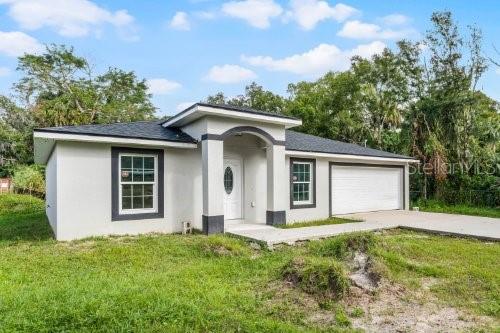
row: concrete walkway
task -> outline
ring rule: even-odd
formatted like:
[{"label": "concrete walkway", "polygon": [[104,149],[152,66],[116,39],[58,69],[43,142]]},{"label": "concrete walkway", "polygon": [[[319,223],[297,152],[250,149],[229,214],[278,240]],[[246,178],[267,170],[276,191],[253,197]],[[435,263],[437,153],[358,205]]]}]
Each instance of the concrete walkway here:
[{"label": "concrete walkway", "polygon": [[262,224],[242,223],[227,223],[225,232],[271,246],[282,243],[291,244],[299,241],[319,239],[333,236],[344,233],[363,231],[370,231],[396,228],[398,227],[415,230],[468,237],[472,237],[485,240],[500,241],[500,219],[471,216],[448,214],[407,211],[383,211],[345,215],[341,217],[361,219],[363,222],[308,227],[288,229],[281,229]]}]

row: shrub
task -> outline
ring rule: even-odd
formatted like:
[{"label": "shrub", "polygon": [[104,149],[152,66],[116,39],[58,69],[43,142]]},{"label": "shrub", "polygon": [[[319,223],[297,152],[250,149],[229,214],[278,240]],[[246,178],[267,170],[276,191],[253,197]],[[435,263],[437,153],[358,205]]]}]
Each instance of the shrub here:
[{"label": "shrub", "polygon": [[351,312],[350,315],[351,317],[356,318],[362,317],[364,315],[364,311],[363,309],[359,307],[355,307]]},{"label": "shrub", "polygon": [[462,204],[474,206],[492,207],[496,207],[500,206],[500,179],[498,176],[481,174],[472,176],[461,174],[454,175],[441,185],[434,198],[447,204]]},{"label": "shrub", "polygon": [[14,172],[13,181],[14,187],[15,189],[29,192],[44,193],[45,191],[45,183],[43,171],[43,167],[36,165],[26,165],[17,167]]},{"label": "shrub", "polygon": [[298,287],[309,294],[337,298],[345,295],[349,287],[349,280],[342,264],[332,259],[320,258],[307,258],[299,257],[291,260],[282,268],[282,276],[284,280]]},{"label": "shrub", "polygon": [[371,233],[362,232],[364,233],[353,233],[340,235],[321,241],[313,241],[308,244],[310,252],[316,255],[327,257],[333,257],[339,259],[344,259],[351,253],[355,251],[368,252],[375,246],[375,236]]},{"label": "shrub", "polygon": [[214,235],[208,237],[203,241],[202,246],[202,250],[205,254],[219,256],[236,256],[246,254],[250,251],[244,242],[227,236]]},{"label": "shrub", "polygon": [[335,320],[337,324],[338,325],[342,327],[350,327],[351,325],[351,323],[345,311],[342,307],[338,307],[335,313]]}]

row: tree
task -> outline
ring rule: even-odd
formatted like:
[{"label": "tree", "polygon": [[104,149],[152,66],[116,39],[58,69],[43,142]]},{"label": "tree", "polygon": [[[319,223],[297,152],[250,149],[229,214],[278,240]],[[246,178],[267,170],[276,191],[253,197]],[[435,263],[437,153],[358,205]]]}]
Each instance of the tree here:
[{"label": "tree", "polygon": [[[497,67],[499,67],[500,69],[500,60],[494,60],[493,58],[489,58],[490,62]],[[500,57],[500,53],[494,45],[493,47],[494,49],[496,54]]]},{"label": "tree", "polygon": [[301,82],[289,85],[288,90],[290,95],[287,113],[302,119],[303,125],[296,129],[311,134],[338,140],[363,144],[370,135],[363,118],[361,98],[361,86],[357,77],[350,71],[338,73],[331,72],[314,82]]},{"label": "tree", "polygon": [[286,108],[286,100],[282,97],[269,91],[263,89],[263,87],[253,82],[245,88],[245,94],[229,99],[221,92],[217,93],[216,95],[208,96],[206,100],[208,103],[219,104],[225,104],[243,107],[247,107],[269,112],[278,113],[283,113]]},{"label": "tree", "polygon": [[[406,66],[404,66],[406,60],[405,55],[400,52],[395,53],[386,48],[380,55],[375,55],[370,59],[365,59],[358,57],[353,57],[352,70],[354,74],[358,79],[361,85],[361,99],[363,116],[370,134],[369,141],[370,145],[382,149],[396,152],[401,150],[400,128],[412,97],[411,93],[410,84],[411,75],[408,75]],[[408,44],[400,44],[400,49]]]},{"label": "tree", "polygon": [[461,165],[470,164],[472,146],[474,142],[474,128],[479,112],[476,90],[477,82],[486,69],[485,59],[481,54],[481,32],[476,28],[472,27],[469,42],[465,43],[458,32],[458,28],[449,11],[432,14],[433,29],[428,32],[424,42],[430,54],[430,66],[423,65],[423,74],[425,86],[413,108],[409,118],[412,141],[411,152],[428,165],[435,181],[434,188],[439,192],[441,186],[448,175],[445,165],[457,163]]},{"label": "tree", "polygon": [[19,58],[18,69],[24,75],[13,87],[14,95],[12,99],[0,95],[0,147],[3,160],[12,160],[16,163],[28,164],[32,162],[32,130],[37,127],[123,122],[152,119],[156,110],[150,100],[145,80],[139,80],[134,73],[110,67],[104,74],[96,74],[93,68],[86,59],[75,54],[72,47],[49,45],[43,55],[27,54]]},{"label": "tree", "polygon": [[27,110],[18,106],[6,97],[0,95],[0,175],[5,176],[10,175],[14,167],[17,163],[21,163],[25,164],[32,162],[32,130],[35,126],[34,122]]},{"label": "tree", "polygon": [[46,53],[39,55],[28,54],[19,58],[18,70],[25,75],[19,82],[14,85],[14,89],[23,107],[33,114],[36,124],[42,126],[56,126],[142,120],[152,118],[155,111],[147,93],[147,87],[144,80],[138,80],[133,72],[127,72],[114,68],[110,68],[104,74],[96,75],[87,60],[74,54],[73,48],[52,45],[46,47]]}]

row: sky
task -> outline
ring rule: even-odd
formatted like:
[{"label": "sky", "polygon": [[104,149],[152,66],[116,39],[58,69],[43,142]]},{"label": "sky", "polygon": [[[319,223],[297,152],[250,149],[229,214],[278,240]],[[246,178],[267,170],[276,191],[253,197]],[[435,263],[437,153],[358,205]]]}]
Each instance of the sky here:
[{"label": "sky", "polygon": [[[387,0],[348,0],[340,2],[325,0],[230,0],[222,1],[200,0],[175,1],[165,0],[0,0],[0,94],[10,95],[12,85],[21,75],[16,71],[17,57],[26,53],[43,53],[44,44],[56,43],[74,46],[76,53],[87,58],[99,73],[112,66],[129,71],[135,71],[138,77],[146,80],[159,116],[175,114],[190,105],[220,91],[231,97],[243,93],[245,86],[253,81],[276,93],[285,94],[289,83],[316,79],[330,70],[346,70],[349,66],[349,60],[354,54],[367,57],[380,52],[386,47],[393,48],[398,39],[420,40],[430,27],[429,19],[433,11],[451,10],[463,33],[467,33],[467,26],[475,24],[482,30],[484,37],[484,55],[500,60],[500,54],[495,53],[495,46],[500,52],[500,2],[496,0],[405,1]],[[500,101],[500,69],[491,66],[480,82],[479,88],[492,97]]]}]

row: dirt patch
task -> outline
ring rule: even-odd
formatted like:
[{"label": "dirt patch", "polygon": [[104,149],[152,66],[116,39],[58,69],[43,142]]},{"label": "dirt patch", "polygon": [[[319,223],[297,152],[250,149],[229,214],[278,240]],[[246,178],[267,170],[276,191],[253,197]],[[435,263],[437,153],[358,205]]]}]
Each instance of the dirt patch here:
[{"label": "dirt patch", "polygon": [[351,283],[348,295],[343,301],[346,308],[357,308],[362,310],[363,315],[356,318],[351,318],[353,327],[363,329],[369,332],[452,332],[468,330],[491,325],[491,318],[474,316],[457,309],[443,305],[428,290],[440,280],[435,278],[426,278],[421,281],[421,288],[415,291],[407,289],[400,285],[390,283],[382,278],[381,267],[364,252],[355,252],[349,263],[351,270],[349,276]]},{"label": "dirt patch", "polygon": [[374,291],[378,287],[381,277],[375,266],[375,262],[365,253],[361,252],[355,252],[350,265],[353,272],[349,274],[349,278],[352,284],[362,289],[369,291]]},{"label": "dirt patch", "polygon": [[322,308],[316,297],[305,292],[295,286],[292,282],[282,281],[275,281],[263,288],[262,295],[266,300],[264,302],[264,311],[269,315],[274,315],[278,316],[282,319],[301,324],[310,324],[321,327],[328,327],[335,324],[334,313],[328,309]]},{"label": "dirt patch", "polygon": [[480,328],[492,325],[492,321],[489,317],[473,316],[455,308],[445,306],[429,293],[425,292],[429,285],[433,285],[434,281],[426,281],[427,288],[424,288],[417,293],[411,291],[401,286],[382,280],[376,292],[370,292],[355,286],[350,287],[349,296],[344,300],[345,306],[349,308],[357,307],[363,309],[364,315],[358,318],[351,318],[353,327],[363,329],[370,332],[454,332]]},{"label": "dirt patch", "polygon": [[[349,327],[353,329],[361,329],[367,332],[443,332],[488,331],[496,324],[493,318],[471,314],[467,309],[460,309],[448,306],[432,294],[431,290],[441,279],[431,277],[420,280],[421,287],[416,290],[387,280],[387,267],[378,260],[369,255],[368,247],[351,248],[338,241],[332,241],[325,243],[310,243],[308,249],[319,257],[294,258],[282,270],[282,281],[275,286],[275,294],[269,298],[267,305],[271,307],[274,314],[278,308],[281,318],[286,317],[293,321],[299,321],[322,328],[341,327]],[[347,283],[347,289],[341,293],[335,292],[338,288],[336,281],[338,276],[343,276]],[[329,265],[336,262],[333,268]],[[336,270],[337,264],[341,264]],[[341,267],[345,268],[343,273]]]},{"label": "dirt patch", "polygon": [[460,332],[481,329],[488,331],[495,323],[493,319],[483,316],[476,316],[452,307],[445,306],[430,293],[429,288],[440,280],[436,279],[425,279],[422,283],[422,287],[417,292],[397,284],[390,283],[384,278],[378,280],[378,286],[370,290],[353,285],[349,289],[348,293],[340,300],[308,293],[297,287],[297,281],[286,280],[273,282],[264,289],[265,296],[264,307],[268,314],[278,315],[283,319],[298,323],[315,326],[321,328],[341,327],[336,315],[338,311],[344,309],[348,315],[349,326],[353,329],[361,329],[367,332]]}]

